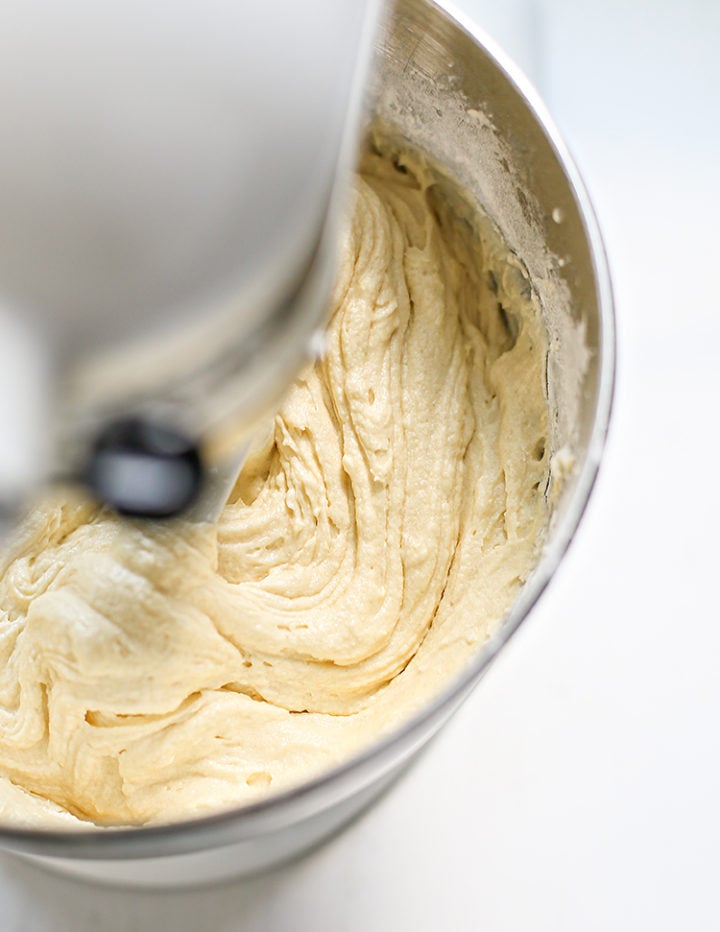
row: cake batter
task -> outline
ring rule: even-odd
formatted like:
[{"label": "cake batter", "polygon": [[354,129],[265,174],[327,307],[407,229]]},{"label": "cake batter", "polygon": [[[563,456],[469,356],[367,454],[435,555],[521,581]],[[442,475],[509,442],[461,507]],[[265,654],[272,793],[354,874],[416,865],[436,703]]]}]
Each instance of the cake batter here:
[{"label": "cake batter", "polygon": [[185,818],[263,798],[342,762],[426,703],[472,658],[499,624],[534,564],[547,520],[548,408],[545,387],[546,335],[536,301],[518,263],[486,224],[475,230],[448,209],[441,187],[422,160],[369,154],[357,179],[353,216],[345,237],[324,358],[299,376],[244,469],[217,525],[130,523],[68,493],[37,506],[4,558],[0,588],[0,821],[42,827],[141,824]]}]

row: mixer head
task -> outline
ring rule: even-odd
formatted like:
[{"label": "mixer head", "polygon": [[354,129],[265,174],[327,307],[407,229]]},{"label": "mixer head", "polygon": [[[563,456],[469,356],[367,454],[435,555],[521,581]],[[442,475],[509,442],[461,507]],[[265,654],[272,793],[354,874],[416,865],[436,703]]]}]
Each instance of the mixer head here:
[{"label": "mixer head", "polygon": [[216,509],[257,420],[273,406],[310,353],[315,334],[322,325],[333,276],[338,224],[361,123],[364,78],[371,56],[380,0],[275,0],[267,5],[243,0],[119,0],[6,0],[0,40],[0,112],[7,144],[0,148],[0,341],[9,364],[0,368],[0,425],[9,453],[0,459],[0,508],[12,513],[37,486],[59,477],[79,482],[122,512],[160,517],[184,511],[205,490],[207,512]]}]

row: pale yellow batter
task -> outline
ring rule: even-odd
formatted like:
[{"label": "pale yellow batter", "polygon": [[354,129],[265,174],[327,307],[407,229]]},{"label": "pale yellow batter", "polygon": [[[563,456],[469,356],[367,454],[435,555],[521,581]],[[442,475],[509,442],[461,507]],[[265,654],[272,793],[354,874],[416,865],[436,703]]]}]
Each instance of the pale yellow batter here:
[{"label": "pale yellow batter", "polygon": [[0,588],[0,820],[35,825],[117,824],[176,819],[259,798],[339,763],[426,702],[474,655],[505,614],[532,567],[547,519],[548,413],[545,389],[546,337],[538,310],[519,267],[487,228],[478,239],[464,222],[453,218],[426,168],[370,156],[358,181],[354,216],[344,246],[325,358],[297,380],[272,425],[268,444],[249,461],[217,526],[163,526],[124,522],[82,501],[56,500],[35,511],[3,564]]}]

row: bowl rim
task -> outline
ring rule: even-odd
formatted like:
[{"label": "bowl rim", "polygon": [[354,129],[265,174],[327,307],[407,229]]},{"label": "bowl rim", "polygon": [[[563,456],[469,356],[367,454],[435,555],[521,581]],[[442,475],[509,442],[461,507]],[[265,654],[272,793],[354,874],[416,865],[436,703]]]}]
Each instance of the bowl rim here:
[{"label": "bowl rim", "polygon": [[451,0],[424,0],[437,16],[445,18],[478,45],[520,97],[548,141],[577,205],[591,258],[598,309],[599,333],[597,399],[588,443],[567,504],[549,536],[536,567],[502,623],[475,658],[432,699],[403,722],[342,763],[297,786],[274,793],[260,801],[177,822],[137,826],[48,829],[0,826],[0,848],[40,856],[76,859],[121,860],[187,854],[247,841],[302,821],[327,808],[329,795],[338,801],[349,797],[364,772],[372,770],[378,780],[377,763],[386,758],[384,774],[397,766],[398,748],[419,748],[428,737],[428,728],[436,729],[471,691],[503,646],[510,640],[546,589],[573,538],[587,506],[598,473],[610,421],[615,386],[616,340],[614,301],[606,252],[593,204],[574,161],[556,125],[532,83],[495,41]]}]

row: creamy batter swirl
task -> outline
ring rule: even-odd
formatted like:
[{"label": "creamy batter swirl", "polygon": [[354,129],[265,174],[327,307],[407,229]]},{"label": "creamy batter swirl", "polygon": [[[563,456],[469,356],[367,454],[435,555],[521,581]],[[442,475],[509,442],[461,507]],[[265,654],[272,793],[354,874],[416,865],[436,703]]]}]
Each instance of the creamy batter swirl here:
[{"label": "creamy batter swirl", "polygon": [[298,378],[243,472],[217,526],[127,523],[85,501],[58,497],[35,509],[5,558],[0,585],[0,820],[33,825],[134,824],[177,819],[259,798],[341,762],[429,700],[478,650],[502,619],[534,563],[547,518],[548,414],[545,386],[546,338],[538,308],[520,267],[486,225],[476,230],[447,209],[443,188],[421,163],[371,155],[357,179],[354,213],[346,235],[324,357]]}]

